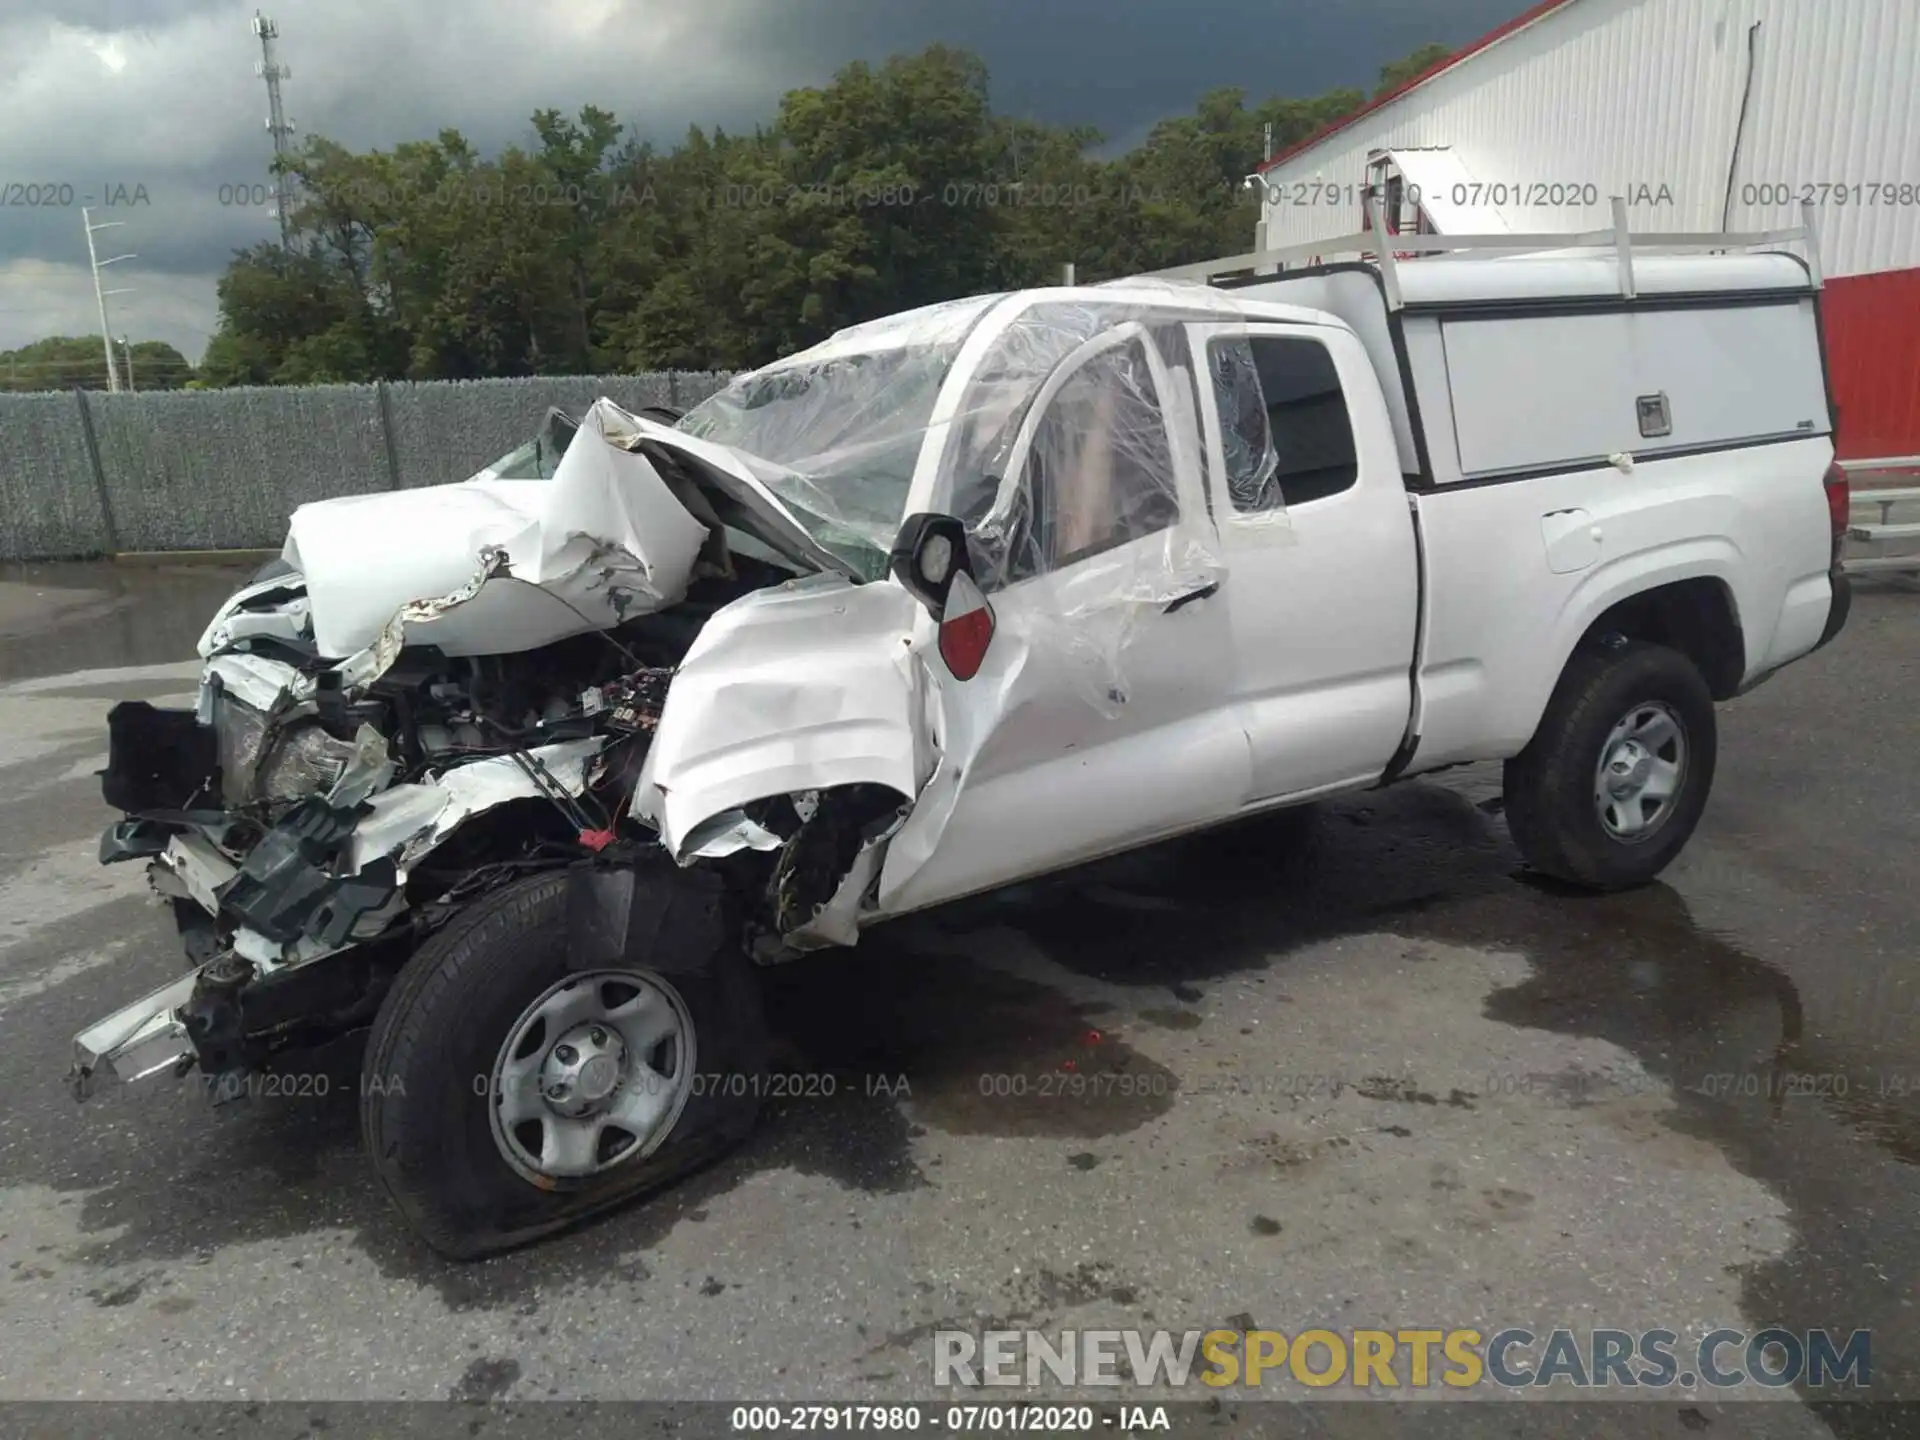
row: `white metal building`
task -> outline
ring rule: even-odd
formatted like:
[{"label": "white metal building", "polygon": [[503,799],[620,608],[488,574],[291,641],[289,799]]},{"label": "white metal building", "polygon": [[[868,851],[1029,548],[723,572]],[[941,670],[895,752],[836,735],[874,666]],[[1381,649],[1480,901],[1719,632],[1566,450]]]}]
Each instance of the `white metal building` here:
[{"label": "white metal building", "polygon": [[1763,231],[1797,225],[1802,199],[1815,203],[1826,286],[1824,310],[1842,457],[1920,457],[1920,0],[1546,0],[1470,47],[1265,166],[1264,246],[1279,248],[1365,229],[1364,198],[1371,184],[1385,197],[1389,227],[1441,234],[1580,232],[1610,228],[1612,196],[1625,196],[1636,232]]}]

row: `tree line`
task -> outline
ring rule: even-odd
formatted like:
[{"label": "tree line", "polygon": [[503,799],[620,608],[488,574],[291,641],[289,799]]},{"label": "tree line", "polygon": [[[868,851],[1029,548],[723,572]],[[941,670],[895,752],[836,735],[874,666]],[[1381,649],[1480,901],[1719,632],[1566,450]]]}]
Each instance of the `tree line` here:
[{"label": "tree line", "polygon": [[[1057,282],[1067,262],[1085,283],[1246,250],[1258,216],[1258,194],[1243,183],[1263,158],[1269,125],[1275,154],[1367,103],[1357,87],[1251,103],[1239,88],[1213,89],[1124,154],[1101,159],[1102,136],[1090,127],[1046,124],[993,112],[984,62],[966,51],[938,45],[876,65],[848,64],[826,86],[788,91],[773,120],[744,135],[694,127],[670,149],[640,140],[600,107],[534,113],[531,141],[485,158],[458,131],[359,153],[318,137],[281,163],[296,182],[288,246],[265,243],[237,252],[218,283],[220,319],[193,381],[198,387],[756,367],[860,320],[962,295]],[[1381,69],[1379,95],[1446,58],[1448,47],[1432,44]]]},{"label": "tree line", "polygon": [[[0,350],[0,394],[78,388],[107,390],[106,356],[99,335],[78,337],[64,336],[47,337],[14,350]],[[115,371],[121,383],[139,390],[184,388],[195,380],[195,368],[171,343],[150,340],[129,343],[114,341]]]}]

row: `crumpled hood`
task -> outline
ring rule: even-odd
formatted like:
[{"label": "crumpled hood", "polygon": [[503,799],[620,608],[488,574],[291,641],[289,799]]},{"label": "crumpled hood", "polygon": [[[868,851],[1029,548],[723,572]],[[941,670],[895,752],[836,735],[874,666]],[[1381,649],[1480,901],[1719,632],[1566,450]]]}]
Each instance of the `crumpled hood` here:
[{"label": "crumpled hood", "polygon": [[371,645],[402,607],[469,587],[485,554],[497,552],[505,559],[469,598],[407,625],[407,643],[434,644],[450,655],[515,653],[671,605],[682,597],[708,530],[679,502],[647,458],[614,445],[606,434],[624,415],[605,400],[591,408],[551,480],[488,479],[310,503],[294,511],[283,555],[304,577],[316,646],[325,657],[351,656]]}]

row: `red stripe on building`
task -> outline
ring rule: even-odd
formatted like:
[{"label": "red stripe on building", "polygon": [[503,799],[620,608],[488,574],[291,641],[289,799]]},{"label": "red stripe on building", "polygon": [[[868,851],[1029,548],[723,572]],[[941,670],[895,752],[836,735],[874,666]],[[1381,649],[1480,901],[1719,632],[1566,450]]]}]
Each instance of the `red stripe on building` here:
[{"label": "red stripe on building", "polygon": [[1287,149],[1258,167],[1258,172],[1264,172],[1315,146],[1376,110],[1510,35],[1574,1],[1570,0],[1543,0],[1520,15],[1462,49],[1446,57],[1412,78]]},{"label": "red stripe on building", "polygon": [[1842,460],[1920,456],[1920,268],[1826,279],[1822,305],[1829,371],[1834,403],[1839,413],[1837,452]]}]

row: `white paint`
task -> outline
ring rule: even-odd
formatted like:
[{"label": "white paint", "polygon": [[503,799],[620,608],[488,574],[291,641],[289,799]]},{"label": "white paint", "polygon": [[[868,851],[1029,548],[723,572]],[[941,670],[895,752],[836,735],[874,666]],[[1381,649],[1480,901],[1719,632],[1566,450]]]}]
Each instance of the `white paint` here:
[{"label": "white paint", "polygon": [[[349,854],[354,874],[378,858],[393,856],[403,870],[412,866],[472,817],[513,799],[538,797],[546,793],[511,756],[497,756],[453,767],[430,782],[391,787],[367,801],[372,813],[361,821],[351,838]],[[603,747],[603,739],[595,737],[535,748],[526,752],[528,759],[539,763],[556,786],[575,797],[583,791],[586,762]]]},{"label": "white paint", "polygon": [[[756,798],[866,781],[917,797],[885,855],[869,922],[1268,807],[1377,780],[1410,729],[1419,739],[1413,768],[1511,756],[1527,743],[1574,643],[1611,604],[1673,580],[1710,579],[1727,585],[1746,638],[1748,679],[1811,648],[1826,618],[1828,543],[1820,478],[1833,452],[1828,436],[1712,455],[1661,457],[1657,449],[1827,424],[1808,309],[1692,306],[1614,329],[1581,363],[1579,391],[1528,392],[1571,336],[1537,320],[1472,322],[1455,389],[1442,319],[1417,311],[1406,321],[1412,373],[1438,479],[1459,479],[1492,465],[1549,464],[1594,446],[1596,467],[1523,482],[1408,496],[1400,475],[1416,467],[1411,416],[1379,290],[1363,276],[1286,279],[1229,292],[1160,281],[1009,296],[984,314],[936,399],[907,510],[955,508],[955,455],[974,378],[1034,304],[1109,305],[1114,318],[1045,373],[1015,436],[989,516],[1006,512],[1049,406],[1078,369],[1141,339],[1140,317],[1186,322],[1190,350],[1227,335],[1276,334],[1327,346],[1346,398],[1359,467],[1353,487],[1269,516],[1238,516],[1225,489],[1221,420],[1208,384],[1200,416],[1175,420],[1187,391],[1152,349],[1150,380],[1170,433],[1181,520],[1172,529],[991,590],[996,633],[977,676],[958,682],[931,649],[931,625],[895,586],[806,582],[746,597],[710,623],[672,689],[635,812],[661,825],[676,854],[699,825]],[[1556,255],[1408,269],[1409,304],[1617,294],[1613,258]],[[1808,289],[1807,272],[1789,256],[1651,257],[1637,271],[1642,294]],[[1668,392],[1674,433],[1653,441],[1638,435],[1637,396]],[[1415,525],[1427,552],[1423,634]],[[1211,584],[1215,591],[1168,614],[1166,603]],[[858,623],[827,612],[872,607]]]},{"label": "white paint", "polygon": [[1254,772],[1246,803],[1377,777],[1404,736],[1409,716],[1419,577],[1418,556],[1390,418],[1366,351],[1355,334],[1328,326],[1193,326],[1194,347],[1201,352],[1240,335],[1268,335],[1326,347],[1339,379],[1355,440],[1358,473],[1351,489],[1287,507],[1288,531],[1276,533],[1261,515],[1237,513],[1227,486],[1218,395],[1212,383],[1203,387],[1207,439],[1227,574],[1221,597],[1231,618],[1234,678],[1232,695],[1251,740]]},{"label": "white paint", "polygon": [[857,782],[885,785],[909,798],[918,792],[927,769],[923,737],[910,717],[916,664],[908,643],[921,611],[911,597],[892,581],[860,586],[825,575],[751,593],[716,613],[703,629],[674,677],[640,781],[633,812],[657,826],[676,859],[700,823],[750,801]]},{"label": "white paint", "polygon": [[[1704,578],[1726,585],[1745,638],[1747,679],[1803,654],[1817,641],[1828,611],[1830,543],[1821,477],[1832,456],[1831,440],[1822,438],[1640,464],[1630,476],[1608,466],[1515,483],[1460,487],[1418,497],[1427,564],[1429,616],[1420,676],[1422,715],[1415,771],[1460,760],[1505,758],[1527,743],[1569,653],[1593,621],[1619,600],[1670,581]],[[1599,557],[1582,568],[1558,574],[1548,562],[1542,517],[1573,509],[1585,509],[1602,534]]]},{"label": "white paint", "polygon": [[[1458,468],[1466,478],[1636,453],[1637,464],[1662,451],[1803,433],[1820,435],[1830,428],[1816,321],[1811,299],[1792,305],[1441,321]],[[1636,398],[1657,395],[1668,399],[1670,434],[1642,435]],[[1444,437],[1444,420],[1435,415],[1427,424],[1430,447]]]},{"label": "white paint", "polygon": [[433,644],[454,655],[515,653],[678,602],[707,530],[682,507],[646,458],[612,444],[605,432],[625,422],[624,414],[602,400],[590,409],[550,481],[484,480],[328,500],[301,506],[293,514],[284,555],[304,576],[316,643],[325,656],[347,657],[373,644],[403,605],[456,590],[470,581],[483,550],[505,550],[511,569],[484,584],[469,601],[406,626],[408,643]]}]

